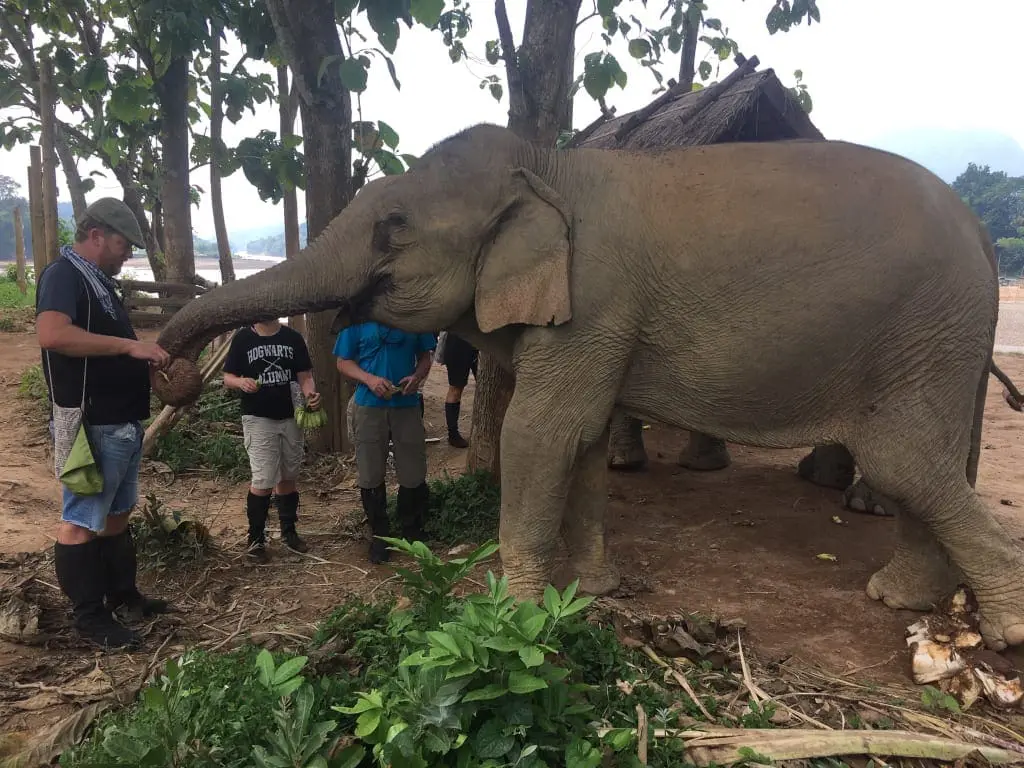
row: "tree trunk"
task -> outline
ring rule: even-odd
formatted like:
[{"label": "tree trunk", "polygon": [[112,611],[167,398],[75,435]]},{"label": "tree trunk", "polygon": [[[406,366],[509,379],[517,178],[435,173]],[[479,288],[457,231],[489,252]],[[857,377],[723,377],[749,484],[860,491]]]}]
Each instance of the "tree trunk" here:
[{"label": "tree trunk", "polygon": [[[278,41],[291,68],[299,94],[306,170],[306,198],[307,238],[312,241],[351,200],[351,96],[341,83],[339,66],[344,57],[335,21],[334,6],[332,0],[266,0]],[[318,386],[328,415],[328,423],[314,439],[313,450],[320,452],[338,452],[348,447],[345,419],[345,404],[350,393],[350,386],[341,380],[333,353],[334,337],[329,331],[335,312],[322,312],[309,315],[307,340]],[[326,68],[321,75],[320,66],[330,56],[335,63]]]},{"label": "tree trunk", "polygon": [[[522,45],[516,51],[508,20],[504,0],[497,0],[495,8],[502,51],[506,66],[510,104],[508,127],[522,138],[546,147],[553,147],[560,132],[571,127],[571,101],[569,93],[573,80],[574,45],[576,24],[582,0],[528,0]],[[470,471],[486,469],[496,478],[500,478],[500,435],[505,412],[513,394],[514,378],[482,351],[479,355],[467,467]]]},{"label": "tree trunk", "polygon": [[683,15],[683,39],[678,83],[688,90],[692,90],[696,73],[695,66],[695,56],[699,33],[699,21],[695,23],[689,10]]},{"label": "tree trunk", "polygon": [[181,56],[171,62],[166,72],[154,85],[159,102],[161,125],[161,198],[164,214],[165,256],[168,280],[192,284],[195,274],[195,264],[191,222],[190,202],[187,101],[188,97],[188,60]]},{"label": "tree trunk", "polygon": [[165,264],[164,268],[166,272],[166,242],[162,204],[158,199],[153,205],[152,210],[153,231],[157,250],[161,255],[162,260]]},{"label": "tree trunk", "polygon": [[66,137],[61,129],[59,121],[55,126],[55,148],[64,172],[73,208],[74,217],[76,224],[84,216],[87,205],[81,177]]},{"label": "tree trunk", "polygon": [[148,261],[156,282],[166,282],[166,264],[154,230],[151,226],[146,214],[141,191],[132,178],[130,170],[125,166],[118,166],[113,169],[113,173],[123,188],[123,201],[133,212],[137,220],[144,239]]},{"label": "tree trunk", "polygon": [[[297,89],[289,88],[288,66],[282,65],[277,68],[281,140],[294,135],[294,125],[297,108]],[[284,218],[285,252],[286,258],[292,258],[300,251],[300,235],[296,189],[286,183],[283,200]],[[305,315],[298,315],[289,318],[288,322],[290,327],[305,335],[307,330]]]},{"label": "tree trunk", "polygon": [[55,111],[57,98],[54,81],[52,60],[44,59],[39,62],[39,77],[38,96],[40,109],[43,184],[42,195],[44,208],[44,234],[46,246],[46,257],[48,263],[57,259],[59,246],[58,233],[58,192],[56,182],[56,173],[57,157],[55,147]]},{"label": "tree trunk", "polygon": [[227,284],[235,279],[235,275],[223,207],[220,163],[223,156],[222,147],[223,143],[222,136],[224,113],[221,85],[221,37],[222,27],[214,22],[212,33],[211,68],[211,116],[210,129],[211,147],[210,170],[210,191],[222,284]]},{"label": "tree trunk", "polygon": [[697,38],[700,30],[699,21],[695,25],[688,9],[683,15],[683,48],[682,55],[679,60],[679,83],[687,90],[693,90],[693,79],[696,75]]}]

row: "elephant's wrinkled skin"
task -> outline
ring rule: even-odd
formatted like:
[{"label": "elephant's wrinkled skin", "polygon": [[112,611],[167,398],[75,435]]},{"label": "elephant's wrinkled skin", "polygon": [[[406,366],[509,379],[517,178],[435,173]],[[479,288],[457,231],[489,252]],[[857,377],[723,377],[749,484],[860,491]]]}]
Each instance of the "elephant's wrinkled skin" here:
[{"label": "elephant's wrinkled skin", "polygon": [[[619,583],[605,552],[608,423],[613,410],[750,445],[777,448],[837,443],[847,446],[871,486],[900,503],[900,538],[892,561],[872,577],[868,593],[894,606],[927,607],[961,571],[980,601],[985,637],[996,647],[1024,642],[1024,558],[969,485],[965,469],[976,457],[999,300],[992,248],[978,220],[945,183],[918,165],[882,151],[838,142],[736,143],[646,153],[594,150],[550,151],[529,146],[501,127],[483,125],[462,132],[431,149],[407,174],[374,181],[295,259],[204,294],[176,314],[159,338],[173,356],[193,359],[214,334],[263,318],[340,308],[343,322],[368,318],[418,333],[450,328],[515,372],[516,386],[502,429],[501,555],[512,589],[519,596],[537,596],[549,578],[560,527],[586,590],[603,593]],[[172,386],[158,377],[154,386],[164,401],[177,399]]]}]

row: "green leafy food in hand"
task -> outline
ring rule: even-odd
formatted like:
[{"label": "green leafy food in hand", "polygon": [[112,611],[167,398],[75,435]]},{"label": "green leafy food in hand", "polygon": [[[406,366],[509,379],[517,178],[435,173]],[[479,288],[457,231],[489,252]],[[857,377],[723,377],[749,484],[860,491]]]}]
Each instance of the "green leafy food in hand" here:
[{"label": "green leafy food in hand", "polygon": [[294,408],[294,417],[299,427],[305,430],[313,430],[321,428],[327,424],[327,414],[322,408],[310,409],[304,406]]}]

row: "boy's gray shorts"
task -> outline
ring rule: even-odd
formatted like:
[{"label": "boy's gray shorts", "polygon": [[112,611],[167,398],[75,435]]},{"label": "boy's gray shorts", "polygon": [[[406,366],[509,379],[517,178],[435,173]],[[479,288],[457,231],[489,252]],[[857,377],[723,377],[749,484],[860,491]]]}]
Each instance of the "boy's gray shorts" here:
[{"label": "boy's gray shorts", "polygon": [[271,489],[280,482],[297,479],[304,457],[304,443],[302,431],[293,418],[279,420],[247,415],[242,415],[244,445],[249,457],[252,478],[251,486],[258,489]]}]

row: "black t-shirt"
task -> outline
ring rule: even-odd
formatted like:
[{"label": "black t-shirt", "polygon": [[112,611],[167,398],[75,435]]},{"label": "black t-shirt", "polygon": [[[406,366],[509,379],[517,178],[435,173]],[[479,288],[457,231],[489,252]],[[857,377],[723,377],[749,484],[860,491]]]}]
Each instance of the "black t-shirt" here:
[{"label": "black t-shirt", "polygon": [[[51,396],[58,406],[75,408],[81,404],[83,370],[86,375],[86,421],[95,425],[114,424],[146,420],[150,414],[150,383],[148,362],[125,355],[89,357],[87,370],[84,358],[68,356],[54,351],[43,350],[41,357],[44,374],[50,386]],[[123,338],[137,339],[120,297],[115,294],[112,302],[116,317],[109,315],[100,300],[87,286],[84,277],[72,263],[62,257],[47,266],[39,276],[36,297],[36,314],[46,311],[57,311],[69,316],[75,326],[86,329],[88,319],[92,333]],[[91,302],[91,320],[88,314]],[[48,355],[52,368],[47,362]]]},{"label": "black t-shirt", "polygon": [[284,419],[294,417],[294,408],[291,395],[291,382],[298,379],[296,374],[313,369],[307,346],[301,334],[283,324],[276,333],[270,336],[261,336],[250,327],[240,329],[233,339],[224,364],[224,371],[237,376],[256,379],[261,387],[254,393],[240,392],[242,414],[274,419]]}]

